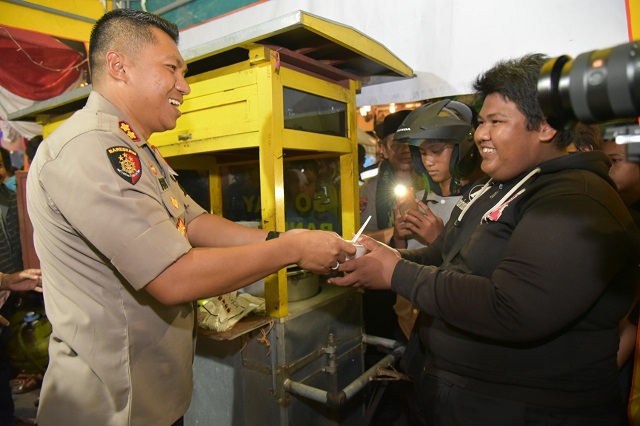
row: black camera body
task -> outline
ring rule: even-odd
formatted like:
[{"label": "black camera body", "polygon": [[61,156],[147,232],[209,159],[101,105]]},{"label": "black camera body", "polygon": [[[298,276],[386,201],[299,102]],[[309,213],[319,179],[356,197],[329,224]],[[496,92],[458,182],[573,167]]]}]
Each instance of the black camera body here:
[{"label": "black camera body", "polygon": [[640,41],[634,41],[610,48],[582,53],[574,59],[566,55],[551,59],[543,65],[538,82],[538,100],[549,123],[556,129],[569,128],[577,121],[588,123],[599,123],[613,119],[636,118],[640,115]]}]

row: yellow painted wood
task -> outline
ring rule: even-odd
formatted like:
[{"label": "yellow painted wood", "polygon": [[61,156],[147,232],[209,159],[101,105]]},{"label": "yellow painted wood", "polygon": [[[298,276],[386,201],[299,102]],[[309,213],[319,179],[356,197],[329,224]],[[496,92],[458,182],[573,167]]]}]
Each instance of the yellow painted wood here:
[{"label": "yellow painted wood", "polygon": [[315,95],[325,97],[347,103],[350,99],[350,89],[338,85],[334,82],[330,82],[283,66],[280,70],[282,85],[291,88]]},{"label": "yellow painted wood", "polygon": [[[272,56],[268,49],[260,49],[251,55],[252,61],[256,61],[259,57],[259,51],[267,62],[262,62],[257,66],[258,74],[258,97],[257,101],[260,120],[260,147],[259,156],[262,220],[264,229],[280,231],[285,231],[284,201],[283,160],[282,132],[284,123],[282,85],[280,78],[280,70],[276,69],[276,57]],[[278,318],[288,315],[288,298],[286,268],[265,278],[265,302],[267,315]]]},{"label": "yellow painted wood", "polygon": [[341,154],[345,154],[350,153],[352,148],[348,139],[342,137],[305,132],[291,129],[283,129],[282,133],[283,137],[283,147],[287,149],[299,149],[308,151],[331,152]]},{"label": "yellow painted wood", "polygon": [[347,47],[362,56],[383,64],[389,69],[394,71],[402,75],[409,76],[413,75],[412,69],[394,55],[385,47],[353,28],[311,15],[306,13],[302,13],[302,22],[306,27],[339,45]]},{"label": "yellow painted wood", "polygon": [[629,35],[630,41],[636,40],[640,40],[640,0],[627,0],[628,25],[629,29]]},{"label": "yellow painted wood", "polygon": [[247,69],[234,72],[228,75],[207,79],[197,78],[194,82],[189,81],[191,93],[185,97],[181,110],[183,115],[178,119],[175,129],[153,135],[149,140],[159,148],[174,145],[181,145],[185,142],[255,132],[259,130],[257,101],[258,91],[256,80],[256,69]]},{"label": "yellow painted wood", "polygon": [[357,115],[355,97],[357,82],[353,81],[350,83],[352,99],[347,104],[347,112],[349,135],[349,141],[350,149],[349,153],[340,157],[341,194],[342,224],[343,237],[350,240],[360,226],[359,196],[358,173],[359,175],[357,152],[358,135],[357,132]]},{"label": "yellow painted wood", "polygon": [[[16,4],[4,2],[0,2],[0,24],[12,26],[68,39],[81,41],[87,44],[93,24],[88,22],[47,12]],[[27,2],[91,19],[96,20],[106,12],[100,0],[27,0]],[[112,1],[108,1],[107,6],[110,11],[112,7]]]},{"label": "yellow painted wood", "polygon": [[62,115],[52,116],[48,115],[38,116],[36,121],[43,126],[43,137],[45,138],[49,136],[50,134],[73,114],[73,112]]}]

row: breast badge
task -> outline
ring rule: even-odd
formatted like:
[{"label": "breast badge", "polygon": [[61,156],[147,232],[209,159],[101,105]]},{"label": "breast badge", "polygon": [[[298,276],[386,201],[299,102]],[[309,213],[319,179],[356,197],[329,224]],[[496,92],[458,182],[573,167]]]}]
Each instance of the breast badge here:
[{"label": "breast badge", "polygon": [[186,236],[187,232],[187,228],[185,223],[180,217],[177,222],[176,227],[180,233],[184,236]]},{"label": "breast badge", "polygon": [[117,174],[126,181],[133,185],[135,185],[139,180],[142,173],[140,161],[137,153],[133,150],[124,146],[117,146],[115,147],[111,147],[106,150],[107,154],[112,166]]},{"label": "breast badge", "polygon": [[178,201],[175,197],[171,197],[171,202],[176,209],[178,209],[179,205]]}]

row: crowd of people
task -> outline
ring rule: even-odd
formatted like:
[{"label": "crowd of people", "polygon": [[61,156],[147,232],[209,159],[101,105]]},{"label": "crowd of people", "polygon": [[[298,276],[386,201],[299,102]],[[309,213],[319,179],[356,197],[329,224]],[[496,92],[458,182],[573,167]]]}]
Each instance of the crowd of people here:
[{"label": "crowd of people", "polygon": [[[0,240],[0,291],[43,291],[47,314],[53,328],[37,419],[40,426],[73,424],[180,425],[191,400],[194,347],[194,301],[234,291],[293,263],[322,275],[333,285],[363,288],[364,332],[406,343],[401,368],[413,381],[400,391],[412,401],[398,413],[418,425],[523,425],[528,424],[623,425],[640,416],[640,396],[634,394],[638,314],[637,291],[640,251],[640,165],[628,159],[626,147],[602,138],[601,126],[579,124],[571,129],[554,129],[547,121],[537,100],[537,79],[546,56],[537,53],[499,62],[475,79],[474,88],[481,103],[479,111],[454,99],[434,100],[414,110],[390,113],[376,129],[381,159],[376,177],[364,181],[360,189],[360,217],[371,220],[359,242],[367,248],[367,255],[347,261],[356,251],[352,243],[341,237],[339,175],[327,159],[295,162],[285,170],[285,195],[288,229],[282,233],[243,226],[208,212],[181,188],[174,172],[148,140],[152,134],[175,128],[184,97],[190,93],[185,63],[178,49],[178,27],[169,21],[141,10],[115,9],[96,21],[89,41],[93,88],[86,105],[46,138],[31,164],[27,183],[29,215],[34,226],[34,242],[43,270],[22,269],[14,192],[4,183],[11,177],[0,166],[2,221]],[[228,197],[228,211],[247,220],[259,220],[257,204],[242,202],[243,191],[259,192],[259,184],[238,181]],[[15,424],[7,366],[0,356],[0,413]],[[409,191],[406,197],[395,192],[399,184]]]}]

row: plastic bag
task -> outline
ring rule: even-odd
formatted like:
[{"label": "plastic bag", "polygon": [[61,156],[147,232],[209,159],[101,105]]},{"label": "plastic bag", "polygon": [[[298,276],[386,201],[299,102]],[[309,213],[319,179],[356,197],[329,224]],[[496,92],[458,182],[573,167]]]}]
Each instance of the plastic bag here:
[{"label": "plastic bag", "polygon": [[221,332],[229,329],[235,325],[238,321],[252,312],[265,314],[265,302],[263,298],[256,297],[246,293],[240,293],[234,291],[229,293],[201,301],[198,311],[198,324],[203,328]]}]

